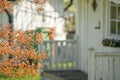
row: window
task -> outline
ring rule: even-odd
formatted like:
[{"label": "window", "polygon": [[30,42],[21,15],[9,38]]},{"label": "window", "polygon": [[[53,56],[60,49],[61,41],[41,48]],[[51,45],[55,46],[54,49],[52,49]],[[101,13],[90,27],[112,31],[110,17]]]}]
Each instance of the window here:
[{"label": "window", "polygon": [[110,34],[117,36],[120,36],[120,4],[117,4],[111,1],[110,4]]}]

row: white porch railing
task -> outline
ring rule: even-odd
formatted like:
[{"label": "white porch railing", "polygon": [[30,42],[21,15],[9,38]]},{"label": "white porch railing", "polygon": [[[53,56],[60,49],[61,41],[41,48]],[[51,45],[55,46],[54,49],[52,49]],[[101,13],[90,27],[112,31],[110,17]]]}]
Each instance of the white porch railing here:
[{"label": "white porch railing", "polygon": [[47,51],[48,58],[46,62],[46,66],[45,66],[44,70],[71,70],[69,69],[75,70],[77,67],[77,57],[76,59],[77,55],[77,44],[76,42],[78,41],[74,40],[66,40],[62,41],[45,41],[44,44],[44,49],[48,50]]},{"label": "white porch railing", "polygon": [[89,51],[88,66],[88,80],[120,80],[120,51],[119,53],[113,52],[110,53],[106,52],[107,53],[103,52],[96,52],[92,49],[90,50]]}]

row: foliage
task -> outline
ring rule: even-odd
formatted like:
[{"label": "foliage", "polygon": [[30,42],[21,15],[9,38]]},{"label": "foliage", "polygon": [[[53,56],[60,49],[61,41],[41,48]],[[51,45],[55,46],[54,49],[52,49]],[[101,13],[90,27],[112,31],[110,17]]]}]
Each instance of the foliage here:
[{"label": "foliage", "polygon": [[54,39],[55,27],[51,28],[46,28],[42,27],[44,28],[38,28],[33,32],[38,33],[36,32],[41,33],[39,32],[47,34],[45,36],[43,35],[44,38],[47,38],[48,36],[49,40],[53,40]]},{"label": "foliage", "polygon": [[[68,10],[68,12],[73,12],[71,13],[75,12],[75,9],[74,0],[73,1],[73,3]],[[70,0],[64,0],[64,7],[68,6],[70,4]]]},{"label": "foliage", "polygon": [[[76,8],[75,7],[74,0],[73,1],[73,2],[71,6],[66,10],[68,11],[65,11],[65,31],[67,32],[71,31],[75,31],[76,27],[74,26],[76,25],[75,20],[75,10]],[[64,0],[64,7],[66,7],[70,4],[70,0]]]},{"label": "foliage", "polygon": [[[8,9],[11,13],[13,10],[13,4],[11,3],[7,0],[0,0],[0,12],[5,12],[5,9]],[[30,0],[32,2],[36,3],[38,5],[42,5],[47,1],[45,0]],[[37,11],[41,11],[42,10],[41,6],[38,6]],[[22,1],[26,1],[24,0],[16,0],[17,2]],[[13,0],[11,0],[11,1],[12,1]],[[31,7],[32,9],[32,6]],[[28,0],[28,1],[29,1],[29,0]]]},{"label": "foliage", "polygon": [[[46,58],[47,58],[46,52],[44,51],[39,52],[33,47],[34,43],[39,44],[43,44],[42,33],[38,33],[34,34],[33,31],[29,31],[25,32],[20,30],[18,31],[12,30],[12,24],[9,24],[4,27],[4,28],[0,30],[0,73],[1,73],[9,77],[17,77],[30,76],[34,76],[39,73],[39,68],[43,68],[43,64],[40,62],[43,60]],[[5,12],[5,9],[12,11],[13,6],[12,6],[11,2],[10,4],[7,0],[0,0],[0,10],[2,13]],[[44,4],[46,0],[33,0],[35,3],[40,5]],[[38,11],[43,9],[41,9],[38,6]],[[2,26],[2,23],[0,23],[0,26]],[[28,78],[27,80],[29,80]]]},{"label": "foliage", "polygon": [[11,3],[6,0],[0,0],[0,12],[5,12],[5,9],[10,9],[8,10],[12,12],[13,6]]},{"label": "foliage", "polygon": [[31,31],[27,31],[30,33],[27,34],[22,31],[11,31],[10,24],[8,24],[4,29],[0,31],[1,36],[0,37],[1,41],[0,42],[0,72],[10,77],[12,76],[16,77],[20,77],[25,75],[32,76],[38,73],[38,69],[41,68],[42,68],[42,64],[38,61],[44,60],[43,59],[47,58],[46,53],[45,55],[45,51],[39,52],[33,48],[32,43],[36,43],[39,44],[43,43],[42,36],[42,34],[40,33],[35,36],[34,35]]}]

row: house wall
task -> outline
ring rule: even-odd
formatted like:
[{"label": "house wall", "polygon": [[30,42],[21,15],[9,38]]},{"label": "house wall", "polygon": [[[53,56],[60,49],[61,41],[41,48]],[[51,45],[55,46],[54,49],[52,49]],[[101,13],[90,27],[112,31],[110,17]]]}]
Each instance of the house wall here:
[{"label": "house wall", "polygon": [[94,48],[96,52],[120,52],[120,49],[119,48],[105,47],[101,43],[104,38],[109,38],[108,31],[107,33],[108,29],[108,8],[109,0],[76,0],[77,8],[76,20],[77,22],[77,27],[76,31],[77,29],[78,41],[78,49],[79,47],[78,52],[79,50],[78,59],[78,69],[79,69],[86,72],[87,74],[88,70],[88,50],[92,48]]},{"label": "house wall", "polygon": [[23,30],[34,29],[43,27],[46,28],[55,27],[56,33],[55,40],[65,40],[66,38],[66,36],[63,28],[64,26],[64,13],[63,15],[64,11],[63,0],[47,0],[45,4],[43,6],[43,11],[39,12],[37,10],[38,5],[37,5],[34,3],[30,2],[26,0],[21,2],[19,2],[16,6],[15,4],[14,10],[14,14],[13,12],[14,18],[14,26],[16,30],[22,29]]}]

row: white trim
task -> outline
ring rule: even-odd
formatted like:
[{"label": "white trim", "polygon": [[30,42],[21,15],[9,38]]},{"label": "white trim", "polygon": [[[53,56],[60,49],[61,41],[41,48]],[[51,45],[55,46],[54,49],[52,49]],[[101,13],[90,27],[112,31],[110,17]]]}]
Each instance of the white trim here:
[{"label": "white trim", "polygon": [[76,6],[77,10],[75,11],[77,11],[76,18],[76,27],[77,25],[76,29],[78,37],[78,49],[79,47],[78,52],[79,52],[78,55],[78,62],[79,60],[78,65],[78,69],[83,71],[86,72],[87,72],[87,46],[88,48],[87,43],[87,39],[88,41],[87,36],[88,38],[87,32],[87,28],[88,24],[87,21],[88,13],[88,9],[87,11],[88,7],[87,0],[76,0]]},{"label": "white trim", "polygon": [[[106,30],[104,30],[105,32],[104,36],[105,35],[106,35],[105,38],[111,38],[120,39],[120,35],[118,35],[118,32],[117,30],[119,29],[116,30],[117,32],[116,34],[112,34],[111,31],[111,27],[110,29],[111,23],[110,25],[111,21],[116,21],[116,27],[118,28],[118,23],[120,20],[113,19],[112,20],[110,16],[111,16],[110,12],[111,13],[110,9],[111,10],[111,5],[110,1],[111,1],[113,0],[109,0],[106,2],[106,6],[107,6],[105,10],[103,11],[105,11],[106,19],[105,18],[106,22],[105,20],[106,24],[105,22]],[[113,5],[112,3],[112,6],[116,6],[117,5]],[[118,13],[118,8],[117,11]],[[116,14],[118,14],[117,12]],[[119,0],[119,2],[120,2],[120,1]],[[119,6],[117,6],[117,7],[118,7]],[[104,20],[103,19],[103,21],[104,21]]]}]

